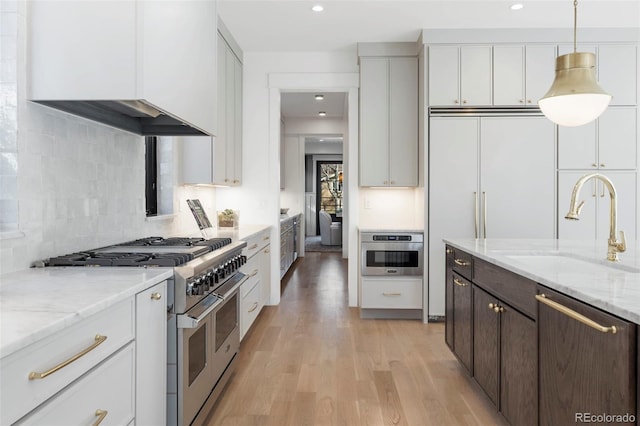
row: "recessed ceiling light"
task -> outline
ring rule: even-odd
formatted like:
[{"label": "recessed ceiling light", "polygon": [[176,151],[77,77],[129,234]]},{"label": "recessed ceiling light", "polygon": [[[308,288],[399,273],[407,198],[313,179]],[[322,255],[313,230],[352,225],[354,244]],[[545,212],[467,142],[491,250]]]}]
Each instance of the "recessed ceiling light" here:
[{"label": "recessed ceiling light", "polygon": [[512,4],[510,8],[512,9],[510,10],[520,10],[524,8],[523,4],[519,3],[514,3],[516,4]]},{"label": "recessed ceiling light", "polygon": [[316,12],[322,12],[324,10],[323,6],[322,6],[318,4],[319,5],[314,5],[312,8],[313,11]]},{"label": "recessed ceiling light", "polygon": [[326,112],[325,111],[321,111],[317,114],[322,117],[326,116]]},{"label": "recessed ceiling light", "polygon": [[319,101],[324,99],[324,95],[320,94],[316,94],[318,95],[315,95],[315,100],[318,100]]}]

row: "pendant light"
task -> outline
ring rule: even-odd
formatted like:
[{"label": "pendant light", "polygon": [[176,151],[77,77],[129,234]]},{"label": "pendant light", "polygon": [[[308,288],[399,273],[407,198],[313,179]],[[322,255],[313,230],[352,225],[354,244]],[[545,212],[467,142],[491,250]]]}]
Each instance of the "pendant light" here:
[{"label": "pendant light", "polygon": [[547,118],[557,124],[570,127],[579,126],[593,121],[603,113],[609,104],[611,96],[599,87],[595,75],[595,64],[596,58],[594,53],[576,52],[577,0],[574,0],[574,52],[556,58],[555,79],[550,89],[538,103],[541,110]]}]

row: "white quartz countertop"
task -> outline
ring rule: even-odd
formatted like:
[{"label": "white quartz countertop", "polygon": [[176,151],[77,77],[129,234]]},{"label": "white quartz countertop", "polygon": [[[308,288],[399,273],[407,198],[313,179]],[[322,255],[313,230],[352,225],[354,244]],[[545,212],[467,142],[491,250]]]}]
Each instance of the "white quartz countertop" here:
[{"label": "white quartz countertop", "polygon": [[26,346],[82,320],[173,276],[173,268],[146,268],[51,267],[28,269],[0,276],[0,359]]},{"label": "white quartz countertop", "polygon": [[481,259],[533,280],[543,285],[632,322],[640,325],[640,243],[627,243],[627,250],[619,254],[620,262],[613,263],[606,260],[607,241],[552,240],[548,239],[532,240],[512,239],[443,239],[445,243],[469,253]]},{"label": "white quartz countertop", "polygon": [[232,239],[233,241],[244,240],[248,239],[259,233],[265,231],[271,227],[268,225],[263,225],[258,224],[254,225],[250,225],[240,226],[239,229],[218,229],[212,237],[227,237]]}]

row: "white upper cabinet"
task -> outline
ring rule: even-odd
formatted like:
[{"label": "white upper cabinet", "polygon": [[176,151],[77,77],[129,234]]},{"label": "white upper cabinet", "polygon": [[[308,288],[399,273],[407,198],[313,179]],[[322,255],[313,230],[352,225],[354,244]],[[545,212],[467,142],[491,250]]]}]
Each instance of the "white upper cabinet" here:
[{"label": "white upper cabinet", "polygon": [[493,73],[494,95],[494,105],[536,106],[539,99],[547,92],[553,81],[554,76],[555,46],[495,46],[493,52]]},{"label": "white upper cabinet", "polygon": [[418,182],[418,66],[416,57],[360,57],[360,186],[417,186]]},{"label": "white upper cabinet", "polygon": [[429,104],[436,106],[473,106],[492,105],[492,46],[429,46]]},{"label": "white upper cabinet", "polygon": [[[214,1],[141,1],[127,0],[121,1],[81,2],[75,1],[39,1],[29,3],[29,99],[77,113],[78,105],[90,105],[89,110],[105,106],[105,102],[137,100],[163,113],[162,117],[179,120],[200,131],[196,134],[215,134],[216,80],[216,6]],[[145,134],[145,130],[127,129]]]},{"label": "white upper cabinet", "polygon": [[596,120],[579,127],[558,127],[558,163],[559,169],[635,169],[637,165],[637,108],[617,107],[610,107]]},{"label": "white upper cabinet", "polygon": [[612,95],[611,105],[637,105],[637,80],[638,76],[637,59],[637,47],[633,45],[601,45],[598,49],[598,68],[599,83],[603,89]]}]

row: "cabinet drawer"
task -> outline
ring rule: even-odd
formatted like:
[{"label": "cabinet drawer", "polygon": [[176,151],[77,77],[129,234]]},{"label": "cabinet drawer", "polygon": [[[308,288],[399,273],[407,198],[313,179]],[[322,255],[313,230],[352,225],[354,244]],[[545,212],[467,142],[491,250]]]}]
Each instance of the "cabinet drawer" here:
[{"label": "cabinet drawer", "polygon": [[268,244],[270,243],[270,229],[265,230],[260,232],[245,239],[247,246],[243,249],[242,254],[250,258],[252,257]]},{"label": "cabinet drawer", "polygon": [[[85,373],[134,338],[134,310],[133,297],[102,312],[81,321],[1,360],[0,365],[1,386],[0,391],[0,405],[2,409],[0,416],[0,424],[10,424],[37,406]],[[94,347],[83,356],[41,379],[29,380],[30,372],[45,373],[91,347]],[[98,334],[107,338],[101,343],[96,338]]]},{"label": "cabinet drawer", "polygon": [[134,417],[134,344],[131,343],[106,361],[46,403],[39,407],[17,424],[22,425],[69,425],[94,424],[101,417],[97,410],[104,410],[102,426],[128,424]]},{"label": "cabinet drawer", "polygon": [[410,278],[403,279],[401,278],[362,278],[362,299],[361,308],[388,309],[422,309],[422,279]]},{"label": "cabinet drawer", "polygon": [[453,270],[461,275],[466,278],[470,280],[472,279],[473,259],[471,255],[465,252],[461,251],[457,249],[453,249]]},{"label": "cabinet drawer", "polygon": [[243,299],[253,288],[259,282],[260,274],[260,256],[255,256],[247,260],[246,264],[242,266],[241,271],[248,276],[247,280],[242,285],[240,289],[240,295]]},{"label": "cabinet drawer", "polygon": [[259,279],[257,282],[241,300],[241,312],[240,316],[241,330],[241,338],[245,335],[257,317],[264,305],[263,292]]},{"label": "cabinet drawer", "polygon": [[473,279],[474,283],[491,293],[493,296],[502,300],[523,313],[534,319],[536,318],[536,306],[535,297],[537,284],[533,281],[494,265],[475,258],[473,266]]}]

